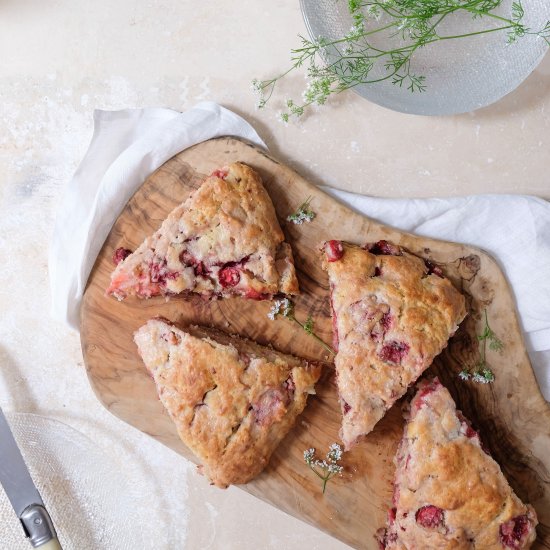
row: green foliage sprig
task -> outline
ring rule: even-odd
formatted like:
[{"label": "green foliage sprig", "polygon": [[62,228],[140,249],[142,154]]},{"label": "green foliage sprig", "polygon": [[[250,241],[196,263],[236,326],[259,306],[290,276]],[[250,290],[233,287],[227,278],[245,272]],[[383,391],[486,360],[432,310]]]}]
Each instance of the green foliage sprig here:
[{"label": "green foliage sprig", "polygon": [[493,372],[486,363],[487,342],[490,349],[494,351],[501,351],[505,345],[501,341],[491,328],[488,321],[487,311],[485,308],[484,313],[484,328],[481,334],[477,335],[480,348],[480,359],[473,369],[464,368],[458,375],[463,380],[471,380],[478,383],[489,383],[494,381],[495,377]]},{"label": "green foliage sprig", "polygon": [[280,300],[276,300],[268,313],[268,318],[274,320],[279,316],[284,317],[298,324],[306,333],[310,335],[330,353],[335,356],[334,350],[319,337],[314,331],[314,322],[311,314],[304,323],[300,322],[295,316],[295,307],[293,302],[289,298],[284,298]]},{"label": "green foliage sprig", "polygon": [[287,221],[294,223],[296,225],[300,225],[306,222],[311,222],[315,218],[316,214],[310,207],[312,197],[308,197],[297,209],[295,212],[287,217]]},{"label": "green foliage sprig", "polygon": [[[512,44],[525,35],[536,35],[550,44],[550,20],[542,29],[532,30],[524,22],[525,10],[520,0],[513,1],[509,17],[503,17],[495,12],[501,5],[503,0],[348,0],[348,8],[354,24],[347,34],[336,40],[331,40],[321,37],[311,40],[300,36],[301,47],[291,50],[291,67],[279,76],[265,80],[253,79],[252,86],[259,96],[257,107],[264,108],[270,99],[278,82],[287,75],[302,66],[306,66],[307,85],[300,104],[289,98],[286,102],[286,109],[280,113],[280,119],[286,123],[293,117],[300,117],[310,105],[323,105],[330,96],[362,84],[371,84],[387,80],[414,93],[421,93],[427,89],[426,77],[413,71],[411,63],[416,52],[427,45],[442,41],[464,39],[474,36],[498,32],[505,33],[507,44]],[[483,19],[497,24],[474,32],[452,35],[445,34],[441,29],[441,24],[451,16],[460,13],[466,13],[474,19]],[[380,33],[401,39],[401,44],[385,47],[373,43],[372,38]],[[378,26],[371,27],[373,22],[381,22]]]},{"label": "green foliage sprig", "polygon": [[333,443],[329,448],[329,449],[324,460],[316,459],[314,447],[304,451],[304,461],[310,468],[322,481],[322,493],[325,493],[327,482],[336,475],[341,475],[344,467],[338,464],[342,457],[342,449],[337,443]]}]

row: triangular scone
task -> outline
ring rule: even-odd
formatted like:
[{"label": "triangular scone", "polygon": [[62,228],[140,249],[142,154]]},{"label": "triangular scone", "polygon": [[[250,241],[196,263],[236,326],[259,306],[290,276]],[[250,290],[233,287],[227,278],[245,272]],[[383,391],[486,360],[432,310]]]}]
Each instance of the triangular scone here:
[{"label": "triangular scone", "polygon": [[246,483],[260,473],[267,464],[272,453],[295,423],[296,418],[304,409],[308,394],[314,394],[314,386],[321,373],[321,365],[280,353],[247,340],[210,329],[191,327],[186,332],[161,319],[152,319],[135,333],[134,338],[144,363],[155,381],[160,399],[176,426],[182,440],[203,464],[202,470],[214,485],[221,487]]},{"label": "triangular scone", "polygon": [[393,502],[393,506],[388,515],[388,528],[380,534],[381,547],[388,550],[407,549],[468,550],[525,549],[530,547],[536,537],[537,516],[533,508],[522,503],[510,487],[498,465],[484,450],[477,432],[473,430],[456,406],[450,394],[436,379],[422,382],[411,403],[409,417],[395,460],[397,466]]},{"label": "triangular scone", "polygon": [[442,274],[440,269],[397,246],[384,241],[363,248],[339,241],[329,241],[323,245],[323,267],[328,273],[330,285],[337,380],[343,417],[341,437],[346,449],[350,448],[360,436],[368,434],[394,403],[433,361],[434,357],[440,353],[466,314],[464,298]]},{"label": "triangular scone", "polygon": [[121,299],[133,295],[143,298],[159,295],[167,295],[192,292],[210,297],[238,295],[253,299],[267,299],[278,293],[297,294],[298,288],[290,245],[286,243],[270,198],[263,186],[259,175],[249,167],[241,163],[235,163],[212,174],[189,198],[170,213],[156,233],[149,237],[132,253],[118,248],[113,255],[114,262],[119,262],[112,275],[107,293]]}]

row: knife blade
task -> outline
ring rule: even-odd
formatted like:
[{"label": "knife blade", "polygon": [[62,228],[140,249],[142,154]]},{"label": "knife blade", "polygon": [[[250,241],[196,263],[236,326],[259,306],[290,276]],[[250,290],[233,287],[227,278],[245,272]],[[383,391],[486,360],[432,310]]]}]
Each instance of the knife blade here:
[{"label": "knife blade", "polygon": [[21,522],[24,532],[34,548],[61,550],[53,524],[40,495],[33,481],[3,412],[0,407],[0,482],[17,516]]}]

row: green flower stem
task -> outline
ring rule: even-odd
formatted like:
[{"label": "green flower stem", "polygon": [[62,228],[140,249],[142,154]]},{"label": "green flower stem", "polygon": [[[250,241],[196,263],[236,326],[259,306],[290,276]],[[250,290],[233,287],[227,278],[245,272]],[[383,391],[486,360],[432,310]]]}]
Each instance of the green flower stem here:
[{"label": "green flower stem", "polygon": [[443,40],[459,39],[464,38],[491,33],[503,30],[511,29],[516,27],[516,25],[508,25],[506,26],[500,27],[492,29],[487,29],[482,31],[478,31],[470,33],[460,35],[440,36],[435,40],[425,43],[427,44],[438,41]]},{"label": "green flower stem", "polygon": [[313,331],[307,330],[305,324],[300,322],[294,317],[291,318],[305,331],[309,334],[321,345],[330,353],[335,356],[335,351],[327,344],[316,334]]},{"label": "green flower stem", "polygon": [[321,475],[315,468],[311,467],[310,466],[311,471],[321,479],[323,483],[322,484],[322,494],[325,494],[326,488],[328,481],[336,474],[328,473],[325,475]]}]

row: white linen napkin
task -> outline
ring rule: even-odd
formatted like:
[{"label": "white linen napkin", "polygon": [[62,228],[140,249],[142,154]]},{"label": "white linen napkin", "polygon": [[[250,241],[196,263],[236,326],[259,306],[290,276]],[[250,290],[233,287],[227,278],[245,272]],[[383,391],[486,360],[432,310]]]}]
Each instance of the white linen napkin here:
[{"label": "white linen napkin", "polygon": [[[192,145],[217,136],[230,135],[245,138],[262,147],[266,146],[253,128],[239,116],[213,102],[204,102],[184,113],[162,108],[114,111],[95,111],[93,138],[83,161],[65,190],[58,212],[50,249],[49,264],[53,316],[78,330],[80,305],[86,282],[96,257],[115,220],[136,190],[151,173],[175,154]],[[550,401],[550,203],[531,196],[487,195],[442,199],[387,199],[364,196],[323,187],[325,191],[363,214],[389,225],[421,235],[475,245],[491,253],[505,272],[514,292],[529,353],[543,394]]]}]

